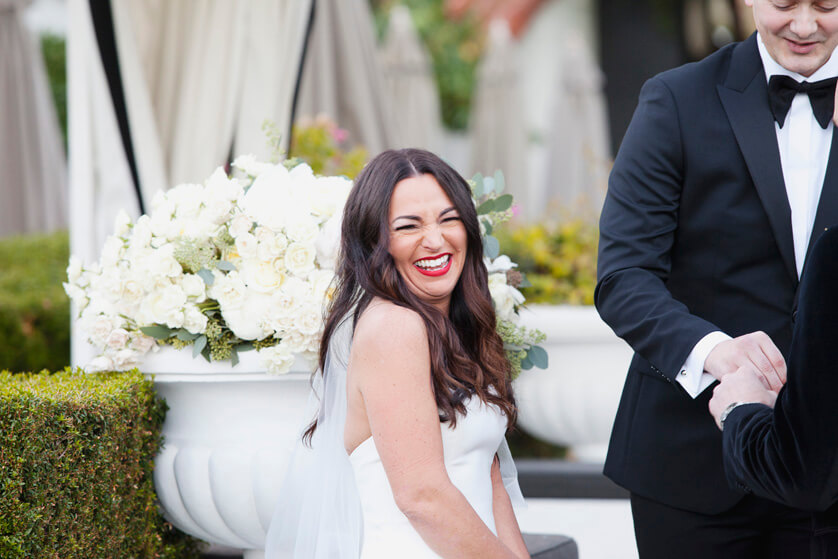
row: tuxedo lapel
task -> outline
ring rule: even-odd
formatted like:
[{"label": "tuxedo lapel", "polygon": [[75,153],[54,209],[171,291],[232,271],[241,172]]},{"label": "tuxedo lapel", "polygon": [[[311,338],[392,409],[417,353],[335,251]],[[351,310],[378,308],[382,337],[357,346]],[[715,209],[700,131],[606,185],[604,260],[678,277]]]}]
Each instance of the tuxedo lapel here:
[{"label": "tuxedo lapel", "polygon": [[756,36],[752,35],[749,39],[738,45],[732,53],[730,67],[725,82],[717,86],[719,96],[769,221],[782,258],[789,273],[796,285],[798,279],[795,262],[790,208],[783,177],[773,117],[768,103],[767,85],[756,42]]},{"label": "tuxedo lapel", "polygon": [[807,258],[814,244],[823,232],[829,227],[838,224],[838,127],[833,127],[832,141],[826,171],[811,235],[807,251]]}]

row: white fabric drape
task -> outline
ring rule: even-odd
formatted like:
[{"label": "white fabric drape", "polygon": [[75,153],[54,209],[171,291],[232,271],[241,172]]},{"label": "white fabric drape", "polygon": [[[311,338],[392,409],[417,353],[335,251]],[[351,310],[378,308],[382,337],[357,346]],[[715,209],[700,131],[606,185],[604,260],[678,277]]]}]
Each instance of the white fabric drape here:
[{"label": "white fabric drape", "polygon": [[323,113],[349,133],[351,142],[363,144],[373,156],[394,145],[392,123],[387,120],[392,111],[384,87],[379,62],[376,55],[375,37],[368,0],[318,0],[312,32],[309,42],[295,117],[314,117]]},{"label": "white fabric drape", "polygon": [[386,38],[381,46],[380,57],[386,92],[390,99],[393,112],[391,128],[394,132],[395,147],[414,147],[423,148],[435,152],[439,151],[442,133],[438,93],[432,73],[430,57],[415,28],[409,10],[406,6],[399,5],[392,8],[390,15]]},{"label": "white fabric drape", "polygon": [[527,136],[519,86],[518,69],[520,65],[507,23],[502,20],[495,20],[490,24],[487,48],[479,67],[471,127],[472,147],[472,172],[491,176],[498,169],[503,172],[508,191],[514,195],[517,203],[525,208],[534,207],[534,202],[529,195],[527,172]]},{"label": "white fabric drape", "polygon": [[47,80],[44,64],[35,39],[23,24],[23,11],[30,0],[0,0],[0,167],[3,171],[3,179],[0,183],[0,236],[53,230],[67,227],[67,171],[58,122]]}]

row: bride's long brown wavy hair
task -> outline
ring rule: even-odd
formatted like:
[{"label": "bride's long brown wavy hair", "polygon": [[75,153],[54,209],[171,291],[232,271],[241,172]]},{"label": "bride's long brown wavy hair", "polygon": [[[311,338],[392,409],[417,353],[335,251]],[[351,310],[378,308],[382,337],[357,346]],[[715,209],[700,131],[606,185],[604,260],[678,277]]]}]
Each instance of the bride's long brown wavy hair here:
[{"label": "bride's long brown wavy hair", "polygon": [[[482,258],[483,249],[478,220],[468,184],[456,171],[434,154],[418,149],[384,151],[368,163],[357,179],[344,208],[340,252],[336,274],[336,290],[329,308],[319,354],[320,371],[325,371],[326,356],[330,340],[340,322],[351,312],[356,321],[372,300],[377,297],[416,311],[424,320],[429,342],[432,385],[441,421],[456,425],[457,416],[466,414],[465,401],[472,393],[484,402],[497,405],[506,415],[509,427],[514,423],[517,411],[511,387],[510,368],[501,339],[496,330],[496,319],[488,286],[488,274]],[[447,316],[415,295],[398,272],[389,250],[389,210],[392,193],[399,181],[425,174],[433,175],[457,210],[467,232],[467,247],[464,267],[452,294]],[[309,440],[317,425],[315,421],[304,434]]]}]

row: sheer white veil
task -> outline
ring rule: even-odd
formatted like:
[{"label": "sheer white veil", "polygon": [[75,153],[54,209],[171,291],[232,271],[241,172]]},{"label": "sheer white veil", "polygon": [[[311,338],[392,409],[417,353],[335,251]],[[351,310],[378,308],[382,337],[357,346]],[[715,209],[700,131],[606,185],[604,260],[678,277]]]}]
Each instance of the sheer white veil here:
[{"label": "sheer white veil", "polygon": [[334,330],[328,347],[324,375],[320,370],[315,374],[306,419],[317,417],[318,423],[309,448],[299,439],[292,455],[266,539],[265,559],[358,559],[361,548],[363,525],[362,511],[354,477],[354,473],[344,446],[344,428],[346,416],[346,374],[353,331],[353,321],[349,315]]},{"label": "sheer white veil", "polygon": [[[344,445],[344,429],[347,409],[346,394],[346,376],[353,331],[352,312],[335,329],[329,344],[324,375],[319,370],[315,375],[306,419],[317,416],[318,423],[309,448],[300,439],[296,444],[266,538],[265,559],[359,559],[363,537],[363,517],[353,469]],[[522,509],[526,505],[517,480],[517,472],[505,438],[497,451],[504,485],[514,507]]]}]

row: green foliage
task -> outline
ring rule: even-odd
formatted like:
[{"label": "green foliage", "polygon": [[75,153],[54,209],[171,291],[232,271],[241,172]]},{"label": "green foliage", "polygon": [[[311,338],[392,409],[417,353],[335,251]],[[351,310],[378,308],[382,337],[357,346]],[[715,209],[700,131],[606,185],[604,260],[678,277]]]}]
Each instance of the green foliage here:
[{"label": "green foliage", "polygon": [[199,557],[199,542],[177,531],[163,519],[157,508],[152,476],[154,457],[161,443],[160,429],[165,415],[165,403],[156,397],[151,383],[138,372],[89,374],[68,369],[62,372],[19,375],[0,373],[0,517],[0,557],[11,559],[30,557],[54,559],[124,558],[185,559]]},{"label": "green foliage", "polygon": [[67,122],[66,47],[64,38],[56,35],[46,34],[41,36],[41,48],[50,87],[66,151],[67,141]]},{"label": "green foliage", "polygon": [[359,173],[370,157],[365,147],[357,146],[350,148],[345,145],[347,141],[347,133],[326,117],[319,117],[312,121],[300,121],[293,126],[289,165],[295,165],[298,160],[306,162],[316,175],[342,175],[353,180]]},{"label": "green foliage", "polygon": [[596,264],[598,233],[597,227],[585,221],[577,220],[555,225],[531,225],[506,228],[495,232],[500,242],[501,251],[519,265],[518,270],[524,273],[531,286],[520,288],[529,303],[593,305],[593,294],[596,283]]},{"label": "green foliage", "polygon": [[69,243],[66,231],[52,234],[0,238],[0,368],[16,371],[37,371],[45,368],[55,370],[64,368],[70,362],[70,314],[69,301],[62,288],[62,283],[66,277],[65,270],[69,256]]},{"label": "green foliage", "polygon": [[405,4],[410,10],[414,23],[432,58],[439,96],[443,122],[448,128],[456,130],[465,130],[468,124],[472,95],[476,81],[476,68],[484,48],[484,34],[478,23],[472,18],[467,18],[461,21],[450,21],[444,13],[444,0],[371,0],[380,37],[385,35],[390,9],[397,4]]}]

